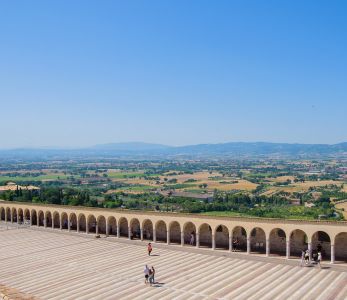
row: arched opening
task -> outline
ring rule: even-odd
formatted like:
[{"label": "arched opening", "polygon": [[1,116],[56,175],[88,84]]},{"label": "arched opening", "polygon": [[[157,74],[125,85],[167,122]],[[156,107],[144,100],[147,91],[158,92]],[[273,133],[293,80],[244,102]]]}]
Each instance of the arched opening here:
[{"label": "arched opening", "polygon": [[108,232],[109,230],[108,234],[111,236],[117,236],[117,222],[115,217],[112,216],[108,218],[108,225],[109,227]]},{"label": "arched opening", "polygon": [[153,239],[153,224],[151,220],[147,219],[148,220],[144,220],[143,225],[143,237],[145,240],[149,240],[152,241]]},{"label": "arched opening", "polygon": [[46,214],[46,226],[48,227],[52,227],[52,215],[50,211],[47,211]]},{"label": "arched opening", "polygon": [[269,246],[270,250],[270,254],[285,255],[286,255],[286,235],[285,231],[279,228],[275,228],[270,231],[269,241],[270,245]]},{"label": "arched opening", "polygon": [[318,252],[321,252],[322,260],[330,260],[331,250],[331,241],[330,237],[326,232],[322,231],[316,231],[312,236],[312,257],[314,260],[317,256]]},{"label": "arched opening", "polygon": [[251,252],[261,253],[265,253],[266,251],[266,236],[264,230],[258,227],[251,229],[250,240],[250,246]]},{"label": "arched opening", "polygon": [[38,226],[42,226],[40,227],[44,226],[44,215],[43,211],[40,210],[38,213]]},{"label": "arched opening", "polygon": [[37,214],[35,210],[32,210],[31,213],[31,219],[32,223],[31,224],[35,226],[36,224],[37,226]]},{"label": "arched opening", "polygon": [[0,209],[1,221],[5,221],[5,210],[2,206]]},{"label": "arched opening", "polygon": [[17,210],[14,208],[13,207],[12,213],[13,219],[12,217],[13,222],[17,223]]},{"label": "arched opening", "polygon": [[165,222],[161,220],[157,222],[155,226],[156,230],[156,241],[158,242],[162,242],[166,243],[167,241],[167,227]]},{"label": "arched opening", "polygon": [[68,217],[67,213],[63,212],[61,215],[61,225],[63,230],[67,230],[68,228]]},{"label": "arched opening", "polygon": [[11,210],[12,209],[8,208],[6,210],[6,221],[9,222],[11,221]]},{"label": "arched opening", "polygon": [[29,210],[27,209],[25,209],[24,214],[24,223],[30,224],[31,219],[31,215]]},{"label": "arched opening", "polygon": [[233,251],[247,252],[247,233],[244,227],[238,226],[237,226],[233,229],[232,236],[233,238],[232,243]]},{"label": "arched opening", "polygon": [[54,212],[53,215],[53,228],[60,229],[60,216],[58,212]]},{"label": "arched opening", "polygon": [[119,227],[120,233],[120,237],[127,237],[128,239],[129,234],[128,230],[129,230],[128,222],[126,218],[122,217],[121,217],[119,221]]},{"label": "arched opening", "polygon": [[212,230],[211,226],[205,223],[199,227],[199,241],[200,247],[206,247],[211,248],[212,246]]},{"label": "arched opening", "polygon": [[24,216],[23,211],[20,207],[18,210],[18,221],[20,224],[23,223],[24,219]]},{"label": "arched opening", "polygon": [[173,221],[169,226],[170,243],[174,243],[181,244],[181,232],[180,225],[177,221]]},{"label": "arched opening", "polygon": [[73,231],[77,231],[77,217],[75,213],[70,213],[69,218],[70,226],[70,230]]},{"label": "arched opening", "polygon": [[215,236],[215,244],[216,248],[228,250],[229,248],[229,232],[228,228],[224,225],[220,225],[216,227]]},{"label": "arched opening", "polygon": [[140,228],[140,223],[138,219],[135,218],[130,221],[130,238],[133,239],[140,239],[140,233],[141,235]]},{"label": "arched opening", "polygon": [[86,218],[84,214],[80,214],[78,218],[79,228],[79,232],[86,232]]},{"label": "arched opening", "polygon": [[338,234],[337,234],[335,238],[335,244],[334,242],[335,252],[335,259],[338,261],[345,262],[346,264],[347,260],[347,232],[342,232]]},{"label": "arched opening", "polygon": [[96,233],[96,219],[94,215],[89,215],[87,220],[88,232],[89,233]]},{"label": "arched opening", "polygon": [[97,220],[98,228],[98,233],[101,234],[106,234],[106,220],[104,216],[99,216]]},{"label": "arched opening", "polygon": [[187,244],[192,246],[196,245],[196,227],[192,222],[188,222],[184,224],[183,228],[184,236],[183,234],[184,240],[184,244]]},{"label": "arched opening", "polygon": [[293,256],[301,257],[301,255],[302,251],[306,251],[308,247],[308,238],[305,232],[299,229],[295,229],[297,230],[293,230],[290,235],[290,255]]}]

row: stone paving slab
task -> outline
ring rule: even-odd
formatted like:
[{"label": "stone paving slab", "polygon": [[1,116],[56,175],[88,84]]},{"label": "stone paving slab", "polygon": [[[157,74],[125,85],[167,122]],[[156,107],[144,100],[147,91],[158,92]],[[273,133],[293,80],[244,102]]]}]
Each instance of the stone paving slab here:
[{"label": "stone paving slab", "polygon": [[[26,229],[0,231],[0,283],[6,288],[38,299],[81,300],[98,299],[102,300],[113,299],[237,299],[316,299],[343,300],[347,299],[347,268],[337,268],[299,267],[296,261],[291,261],[230,253],[185,247],[155,244],[153,256],[148,256],[144,242],[112,238],[93,239],[93,235],[64,233],[58,231]],[[143,269],[145,264],[156,267],[156,284],[151,287],[144,284]]]}]

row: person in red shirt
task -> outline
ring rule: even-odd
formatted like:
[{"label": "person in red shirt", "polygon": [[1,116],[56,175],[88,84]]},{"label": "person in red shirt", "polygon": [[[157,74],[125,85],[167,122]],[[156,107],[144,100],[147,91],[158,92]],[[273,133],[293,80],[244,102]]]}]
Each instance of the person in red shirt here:
[{"label": "person in red shirt", "polygon": [[152,251],[152,247],[151,243],[148,243],[148,248],[147,246],[148,254],[150,256]]}]

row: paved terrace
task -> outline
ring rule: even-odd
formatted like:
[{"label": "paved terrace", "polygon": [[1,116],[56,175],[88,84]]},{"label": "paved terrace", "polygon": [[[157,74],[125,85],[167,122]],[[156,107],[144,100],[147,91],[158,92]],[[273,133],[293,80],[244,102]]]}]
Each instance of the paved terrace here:
[{"label": "paved terrace", "polygon": [[[36,299],[62,299],[66,300],[99,299],[212,299],[313,299],[317,300],[330,299],[347,299],[347,273],[345,268],[337,265],[325,264],[323,270],[316,267],[298,267],[298,261],[231,253],[227,251],[211,251],[207,249],[183,247],[176,245],[155,244],[153,256],[149,257],[146,252],[146,243],[113,237],[96,239],[91,235],[34,227],[20,228],[0,222],[0,286],[5,285]],[[153,265],[157,270],[156,279],[159,283],[152,287],[144,285],[143,270],[144,264]]]}]

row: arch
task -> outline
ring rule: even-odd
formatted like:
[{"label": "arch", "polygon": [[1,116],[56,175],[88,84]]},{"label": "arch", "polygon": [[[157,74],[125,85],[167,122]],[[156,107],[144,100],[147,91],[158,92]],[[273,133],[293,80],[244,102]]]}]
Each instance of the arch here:
[{"label": "arch", "polygon": [[36,210],[32,210],[31,213],[31,225],[37,225],[37,215]]},{"label": "arch", "polygon": [[232,236],[233,238],[232,243],[233,251],[238,251],[243,252],[247,251],[247,232],[245,228],[241,226],[237,226],[233,228],[232,232]]},{"label": "arch", "polygon": [[46,214],[45,218],[46,222],[46,227],[52,227],[52,215],[50,211],[47,211]]},{"label": "arch", "polygon": [[312,247],[312,257],[315,258],[318,252],[321,252],[322,258],[322,260],[330,260],[331,250],[331,239],[329,235],[329,234],[324,231],[318,231],[313,234],[311,239]]},{"label": "arch", "polygon": [[153,239],[153,224],[151,220],[147,219],[143,221],[142,225],[143,233],[143,237],[145,240],[149,240],[152,241]]},{"label": "arch", "polygon": [[203,223],[199,228],[199,240],[200,246],[209,247],[207,248],[212,248],[212,229],[210,225],[206,223]]},{"label": "arch", "polygon": [[119,236],[122,237],[127,237],[128,239],[129,235],[128,229],[129,231],[128,221],[125,217],[121,217],[119,220]]},{"label": "arch", "polygon": [[5,221],[5,208],[1,207],[0,210],[0,216],[1,218],[0,217],[1,221]]},{"label": "arch", "polygon": [[270,254],[286,255],[286,234],[284,230],[280,228],[275,228],[273,229],[272,229],[269,235],[269,244]]},{"label": "arch", "polygon": [[308,248],[308,237],[306,233],[302,230],[300,229],[296,229],[292,231],[290,235],[290,255],[293,256],[301,257],[301,252],[304,251]]},{"label": "arch", "polygon": [[68,229],[68,216],[66,212],[63,212],[61,215],[61,229],[66,230]]},{"label": "arch", "polygon": [[77,217],[75,213],[70,213],[69,218],[70,230],[73,231],[77,231]]},{"label": "arch", "polygon": [[184,244],[187,244],[192,246],[196,245],[196,227],[194,223],[190,222],[186,222],[183,226],[183,232]]},{"label": "arch", "polygon": [[24,219],[23,209],[19,208],[18,211],[18,221],[19,223],[23,223]]},{"label": "arch", "polygon": [[258,227],[256,227],[252,229],[250,235],[250,248],[251,252],[261,253],[265,253],[266,249],[266,236],[265,232],[262,228]]},{"label": "arch", "polygon": [[38,213],[38,226],[42,226],[40,227],[44,226],[44,220],[45,220],[43,211],[41,209]]},{"label": "arch", "polygon": [[166,223],[162,220],[158,220],[155,225],[156,237],[156,241],[159,242],[167,242],[167,228]]},{"label": "arch", "polygon": [[16,208],[13,208],[12,211],[12,220],[13,222],[17,222],[17,217],[18,219],[17,212]]},{"label": "arch", "polygon": [[108,230],[108,234],[111,236],[117,236],[117,222],[115,217],[111,216],[108,219],[108,225],[109,229]]},{"label": "arch", "polygon": [[87,233],[96,233],[96,225],[97,225],[95,216],[93,215],[89,215],[87,219]]},{"label": "arch", "polygon": [[138,219],[136,218],[132,218],[130,222],[130,238],[133,239],[139,239],[140,237],[140,223]]},{"label": "arch", "polygon": [[335,254],[335,259],[339,261],[346,262],[347,262],[347,232],[341,232],[336,235],[334,240]]},{"label": "arch", "polygon": [[78,231],[81,232],[86,232],[87,226],[86,218],[84,214],[79,214],[78,219]]},{"label": "arch", "polygon": [[55,211],[53,214],[53,228],[55,228],[59,229],[60,227],[60,217],[59,213]]},{"label": "arch", "polygon": [[11,221],[11,210],[8,206],[6,209],[6,221],[9,222]]},{"label": "arch", "polygon": [[106,218],[104,216],[100,215],[100,217],[99,215],[97,221],[98,229],[98,233],[101,234],[106,234]]},{"label": "arch", "polygon": [[176,221],[174,221],[170,223],[169,227],[169,231],[170,243],[176,243],[181,244],[181,229],[180,224]]},{"label": "arch", "polygon": [[31,224],[31,214],[29,209],[25,209],[24,214],[24,223],[28,223]]},{"label": "arch", "polygon": [[215,240],[215,244],[216,248],[225,249],[229,249],[229,230],[226,226],[221,224],[215,228],[215,237],[214,235]]}]

